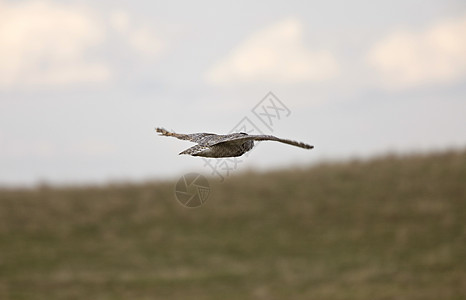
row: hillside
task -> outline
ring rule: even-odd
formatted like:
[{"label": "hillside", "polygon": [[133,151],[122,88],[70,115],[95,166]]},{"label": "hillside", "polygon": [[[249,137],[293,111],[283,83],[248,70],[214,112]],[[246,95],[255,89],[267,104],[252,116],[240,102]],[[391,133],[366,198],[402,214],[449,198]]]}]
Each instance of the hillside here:
[{"label": "hillside", "polygon": [[247,173],[227,178],[224,183],[213,184],[208,202],[199,209],[186,209],[174,199],[174,183],[150,183],[81,188],[59,188],[43,187],[29,190],[9,189],[0,190],[0,299],[342,299],[466,299],[466,151],[399,157],[382,157],[371,160],[319,165],[313,168],[266,173]]}]

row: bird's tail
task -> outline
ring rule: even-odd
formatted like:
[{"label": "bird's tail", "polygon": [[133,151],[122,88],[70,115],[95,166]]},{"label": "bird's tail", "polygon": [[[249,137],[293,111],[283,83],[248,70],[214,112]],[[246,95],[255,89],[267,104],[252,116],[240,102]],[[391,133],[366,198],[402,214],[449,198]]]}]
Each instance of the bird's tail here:
[{"label": "bird's tail", "polygon": [[206,146],[200,145],[195,145],[179,153],[179,155],[183,155],[200,156],[204,156],[203,153],[210,150],[210,148]]}]

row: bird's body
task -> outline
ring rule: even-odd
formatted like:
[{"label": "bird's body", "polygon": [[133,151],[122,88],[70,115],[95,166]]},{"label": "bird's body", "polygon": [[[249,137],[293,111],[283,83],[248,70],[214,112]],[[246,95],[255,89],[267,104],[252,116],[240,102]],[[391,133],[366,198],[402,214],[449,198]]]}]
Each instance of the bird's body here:
[{"label": "bird's body", "polygon": [[276,141],[307,149],[312,149],[313,146],[303,143],[285,139],[278,138],[270,135],[249,135],[245,133],[236,133],[224,135],[220,135],[209,133],[179,134],[168,131],[162,128],[156,128],[157,132],[164,136],[171,136],[183,140],[191,141],[198,144],[179,153],[194,156],[198,156],[214,158],[231,157],[235,157],[240,156],[249,151],[254,147],[254,141],[262,141],[269,140]]}]

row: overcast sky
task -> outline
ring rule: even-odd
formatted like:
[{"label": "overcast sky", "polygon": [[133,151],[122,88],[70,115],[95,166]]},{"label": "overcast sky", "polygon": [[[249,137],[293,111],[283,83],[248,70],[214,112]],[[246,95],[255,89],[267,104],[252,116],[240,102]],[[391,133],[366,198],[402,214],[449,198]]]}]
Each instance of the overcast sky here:
[{"label": "overcast sky", "polygon": [[268,133],[313,144],[316,148],[310,151],[275,143],[262,143],[247,157],[243,157],[232,172],[257,168],[262,169],[314,164],[326,160],[373,156],[389,152],[405,153],[466,147],[466,1],[230,1],[71,1],[0,1],[0,185],[19,185],[46,182],[60,184],[174,178],[186,172],[212,172],[207,162],[221,169],[227,162],[177,155],[191,143],[157,136],[153,128],[160,126],[183,133],[200,132],[227,133],[236,129]]}]

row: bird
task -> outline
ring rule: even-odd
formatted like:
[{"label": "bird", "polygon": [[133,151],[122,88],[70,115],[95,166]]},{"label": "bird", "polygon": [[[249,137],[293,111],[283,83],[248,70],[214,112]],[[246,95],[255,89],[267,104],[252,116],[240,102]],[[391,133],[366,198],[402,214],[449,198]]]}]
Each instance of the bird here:
[{"label": "bird", "polygon": [[159,135],[164,136],[174,137],[181,140],[186,140],[197,143],[197,144],[179,153],[179,155],[188,155],[200,157],[215,158],[238,157],[251,150],[254,146],[254,141],[275,141],[307,149],[313,149],[314,146],[300,142],[280,138],[270,135],[250,135],[244,132],[221,135],[210,133],[179,134],[174,132],[170,132],[162,128],[154,128]]}]

